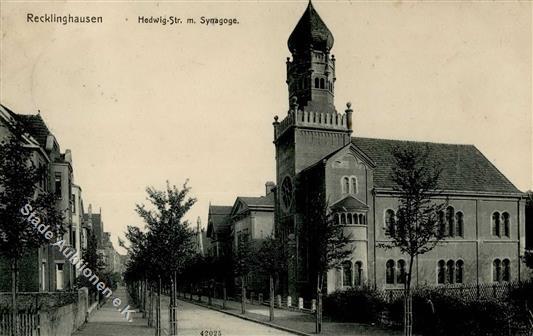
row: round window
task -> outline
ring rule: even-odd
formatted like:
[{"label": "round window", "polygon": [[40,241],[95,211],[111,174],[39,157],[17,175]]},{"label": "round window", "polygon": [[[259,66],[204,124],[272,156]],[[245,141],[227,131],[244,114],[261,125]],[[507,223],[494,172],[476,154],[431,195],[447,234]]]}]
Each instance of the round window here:
[{"label": "round window", "polygon": [[281,195],[282,203],[286,211],[290,208],[292,202],[293,192],[293,187],[292,182],[289,176],[285,177],[282,183],[281,190]]}]

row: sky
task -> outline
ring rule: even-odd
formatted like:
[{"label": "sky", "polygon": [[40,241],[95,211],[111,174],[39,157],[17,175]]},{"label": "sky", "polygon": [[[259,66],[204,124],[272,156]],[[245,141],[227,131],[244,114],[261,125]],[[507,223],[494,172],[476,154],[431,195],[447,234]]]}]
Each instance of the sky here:
[{"label": "sky", "polygon": [[[205,228],[209,204],[232,205],[237,196],[258,196],[264,193],[266,181],[275,180],[275,169],[272,122],[275,115],[285,118],[288,108],[286,76],[287,39],[307,5],[307,1],[177,1],[169,2],[97,1],[25,2],[1,1],[0,79],[0,102],[17,113],[34,114],[39,111],[64,150],[72,149],[75,184],[81,185],[85,208],[92,203],[93,211],[101,208],[105,231],[110,231],[116,248],[118,236],[123,237],[127,225],[144,225],[134,210],[136,203],[146,203],[146,186],[164,188],[166,181],[181,186],[186,180],[198,202],[186,217],[194,224],[199,216]],[[354,136],[467,144],[473,144],[521,190],[533,189],[532,127],[532,11],[530,2],[466,2],[313,1],[315,7],[336,38],[332,52],[336,58],[336,107],[341,113],[349,100],[354,110]],[[103,18],[102,24],[27,23],[27,14],[96,15]],[[169,25],[138,23],[139,16],[194,18],[197,24]],[[200,16],[237,19],[239,24],[228,26],[199,24]]]}]

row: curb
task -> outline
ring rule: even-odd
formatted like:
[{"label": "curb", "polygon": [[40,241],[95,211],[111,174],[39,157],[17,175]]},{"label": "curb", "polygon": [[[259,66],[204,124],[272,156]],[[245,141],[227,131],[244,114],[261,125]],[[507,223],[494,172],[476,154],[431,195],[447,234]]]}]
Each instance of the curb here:
[{"label": "curb", "polygon": [[198,302],[186,300],[187,299],[178,298],[178,300],[184,302],[194,304],[206,308],[213,310],[229,315],[248,321],[253,322],[274,328],[283,331],[302,336],[314,336],[317,334],[311,334],[296,330],[269,322],[263,321],[258,320],[248,316],[236,313],[231,312],[214,306],[210,306],[206,304]]}]

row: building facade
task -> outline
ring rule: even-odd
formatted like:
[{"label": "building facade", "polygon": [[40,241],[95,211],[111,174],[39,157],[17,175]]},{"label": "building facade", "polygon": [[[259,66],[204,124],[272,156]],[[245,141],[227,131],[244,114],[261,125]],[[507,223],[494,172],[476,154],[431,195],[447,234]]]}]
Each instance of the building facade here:
[{"label": "building facade", "polygon": [[316,275],[309,257],[312,247],[304,234],[313,198],[322,198],[336,215],[339,223],[351,234],[354,253],[340,268],[329,271],[327,278],[327,291],[367,284],[374,287],[389,288],[403,287],[402,279],[406,271],[407,257],[396,250],[379,248],[380,244],[388,241],[385,231],[386,225],[394,225],[394,216],[398,206],[398,195],[394,190],[391,174],[394,164],[393,149],[405,147],[428,148],[433,162],[437,162],[443,168],[439,188],[442,192],[434,201],[448,199],[448,208],[441,215],[441,224],[447,235],[443,244],[416,259],[413,274],[413,285],[434,285],[501,282],[519,280],[524,270],[520,259],[525,247],[525,210],[524,195],[472,145],[444,144],[354,137],[356,130],[352,121],[353,111],[349,102],[343,112],[337,111],[333,102],[336,83],[335,58],[331,53],[334,40],[333,35],[310,3],[288,39],[288,46],[292,57],[286,61],[289,108],[287,115],[280,119],[276,116],[273,123],[276,160],[277,195],[275,205],[277,233],[289,242],[288,248],[293,256],[290,261],[285,290],[292,296],[312,296]]},{"label": "building facade", "polygon": [[[65,246],[71,246],[78,239],[79,231],[74,231],[73,222],[73,209],[74,197],[72,192],[73,180],[72,157],[70,150],[61,153],[58,141],[48,128],[40,114],[33,115],[19,114],[15,113],[3,105],[0,105],[0,141],[20,132],[23,134],[20,140],[24,146],[32,151],[32,161],[35,166],[43,168],[45,172],[42,179],[36,187],[37,192],[50,192],[56,195],[56,208],[64,213]],[[71,289],[74,285],[75,274],[73,265],[63,256],[57,248],[49,245],[45,245],[28,254],[21,262],[19,273],[19,291],[51,291]],[[11,278],[3,278],[0,282],[2,291],[10,289]],[[0,272],[4,274],[10,274],[3,261],[0,266],[8,272]]]}]

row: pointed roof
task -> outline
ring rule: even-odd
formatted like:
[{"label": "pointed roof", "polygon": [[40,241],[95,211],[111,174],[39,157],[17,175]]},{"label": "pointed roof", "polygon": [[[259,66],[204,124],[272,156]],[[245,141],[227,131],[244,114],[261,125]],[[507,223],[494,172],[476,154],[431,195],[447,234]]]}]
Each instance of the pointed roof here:
[{"label": "pointed roof", "polygon": [[308,50],[312,45],[314,49],[316,49],[323,51],[328,51],[333,47],[334,39],[331,32],[314,8],[310,1],[305,11],[288,39],[288,47],[291,52],[295,50],[299,51]]},{"label": "pointed roof", "polygon": [[229,220],[229,216],[232,210],[232,206],[225,206],[209,205],[208,220],[207,237],[213,238],[213,233],[216,233],[218,235],[223,235],[228,233],[230,225]]}]

